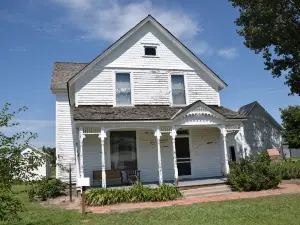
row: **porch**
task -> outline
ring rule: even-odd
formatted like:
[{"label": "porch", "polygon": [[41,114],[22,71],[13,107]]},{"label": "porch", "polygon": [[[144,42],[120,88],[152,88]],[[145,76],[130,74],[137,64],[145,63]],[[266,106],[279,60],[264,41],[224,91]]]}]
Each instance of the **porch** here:
[{"label": "porch", "polygon": [[[106,176],[113,170],[119,170],[119,178],[114,171],[112,176],[119,179],[122,184],[124,171],[129,170],[140,171],[140,182],[161,184],[169,181],[178,186],[180,181],[189,181],[189,185],[197,185],[191,180],[198,180],[215,177],[224,177],[229,171],[228,161],[232,158],[238,159],[245,156],[244,135],[242,121],[246,119],[243,115],[223,107],[207,105],[200,101],[196,101],[192,104],[183,108],[179,108],[167,106],[154,106],[116,107],[98,106],[88,107],[82,106],[73,108],[73,112],[78,142],[75,157],[77,172],[77,178],[89,178],[92,185],[104,187],[121,184]],[[93,171],[100,171],[98,183],[93,180]],[[232,148],[228,152],[228,133],[230,137],[229,142]]]},{"label": "porch", "polygon": [[[225,127],[203,127],[157,127],[153,129],[145,128],[114,128],[106,129],[94,127],[79,127],[80,146],[77,156],[79,177],[89,177],[91,186],[100,187],[126,186],[131,182],[126,179],[126,170],[135,170],[139,172],[139,178],[142,183],[148,185],[157,185],[163,183],[169,183],[181,187],[206,185],[222,183],[226,182],[224,177],[229,171],[228,162],[231,156],[228,152],[226,136],[227,132]],[[111,180],[110,171],[119,170],[120,177],[113,176]],[[100,172],[100,179],[94,181],[94,171]],[[237,157],[240,157],[240,153],[236,151]]]}]

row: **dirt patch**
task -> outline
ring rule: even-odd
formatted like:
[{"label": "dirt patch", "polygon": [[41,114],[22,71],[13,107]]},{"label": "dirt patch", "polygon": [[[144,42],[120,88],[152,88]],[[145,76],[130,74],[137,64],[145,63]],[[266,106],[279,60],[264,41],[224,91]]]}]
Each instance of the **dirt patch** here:
[{"label": "dirt patch", "polygon": [[44,205],[51,206],[59,207],[60,208],[70,210],[81,210],[81,198],[77,197],[73,197],[73,201],[71,203],[68,196],[61,196],[59,197],[53,198],[46,200],[48,201],[43,202]]}]

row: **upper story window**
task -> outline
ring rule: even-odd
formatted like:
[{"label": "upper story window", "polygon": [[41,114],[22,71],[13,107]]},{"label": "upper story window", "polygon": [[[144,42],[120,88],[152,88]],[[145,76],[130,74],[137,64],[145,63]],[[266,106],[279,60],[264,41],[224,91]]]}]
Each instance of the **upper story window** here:
[{"label": "upper story window", "polygon": [[145,52],[144,52],[146,56],[156,56],[157,55],[156,51],[156,47],[154,46],[145,46],[144,49]]},{"label": "upper story window", "polygon": [[185,89],[184,80],[184,75],[171,75],[172,94],[172,101],[173,105],[185,105],[186,103]]},{"label": "upper story window", "polygon": [[130,73],[116,73],[116,105],[131,105],[131,88],[130,77]]}]

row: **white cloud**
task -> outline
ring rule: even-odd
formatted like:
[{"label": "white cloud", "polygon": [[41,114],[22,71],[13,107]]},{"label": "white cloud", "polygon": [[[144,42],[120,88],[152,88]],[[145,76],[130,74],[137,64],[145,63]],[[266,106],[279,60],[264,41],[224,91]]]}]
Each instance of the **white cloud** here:
[{"label": "white cloud", "polygon": [[169,8],[156,6],[149,0],[145,0],[137,2],[121,3],[117,0],[106,1],[104,0],[51,0],[56,4],[62,7],[66,10],[66,20],[75,27],[83,34],[79,37],[76,37],[77,40],[90,39],[97,39],[111,42],[116,40],[149,14],[153,16],[174,35],[189,46],[196,54],[212,54],[212,47],[206,41],[197,39],[197,35],[203,30],[199,23],[199,18],[189,12],[185,12],[182,8]]},{"label": "white cloud", "polygon": [[231,59],[236,58],[238,55],[237,49],[235,48],[225,48],[218,50],[217,53],[219,56],[224,58]]}]

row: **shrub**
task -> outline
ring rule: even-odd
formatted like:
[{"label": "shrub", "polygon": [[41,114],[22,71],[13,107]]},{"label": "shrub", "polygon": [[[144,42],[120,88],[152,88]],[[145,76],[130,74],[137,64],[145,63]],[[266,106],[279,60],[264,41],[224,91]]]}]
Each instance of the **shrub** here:
[{"label": "shrub", "polygon": [[175,187],[165,184],[160,185],[158,188],[152,188],[145,186],[140,183],[135,183],[132,187],[128,188],[103,189],[93,188],[89,190],[86,195],[86,204],[92,206],[100,206],[121,203],[145,202],[157,202],[162,201],[175,200],[183,195]]},{"label": "shrub", "polygon": [[298,161],[293,161],[290,159],[288,159],[277,163],[277,165],[278,173],[281,175],[282,179],[295,179],[300,178],[300,162]]},{"label": "shrub", "polygon": [[28,191],[28,196],[30,200],[30,201],[34,201],[39,200],[44,201],[48,199],[48,198],[52,198],[63,195],[66,188],[67,187],[66,184],[61,181],[57,179],[49,180],[44,179],[40,181],[37,184],[32,186]]},{"label": "shrub", "polygon": [[278,172],[278,167],[276,163],[272,163],[266,153],[261,153],[257,158],[249,157],[242,159],[238,162],[232,162],[229,164],[230,168],[230,173],[228,176],[228,181],[229,185],[239,191],[257,191],[261,190],[270,189],[278,186],[281,181],[281,176]]}]

